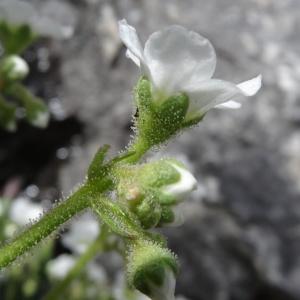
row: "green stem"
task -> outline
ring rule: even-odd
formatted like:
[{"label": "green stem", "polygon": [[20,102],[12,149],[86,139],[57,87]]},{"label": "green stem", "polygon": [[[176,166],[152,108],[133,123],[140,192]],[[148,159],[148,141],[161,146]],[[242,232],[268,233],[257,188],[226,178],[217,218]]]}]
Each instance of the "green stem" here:
[{"label": "green stem", "polygon": [[144,141],[144,139],[138,136],[136,138],[130,146],[129,145],[128,152],[133,152],[135,153],[122,161],[128,163],[133,164],[139,161],[144,155],[151,147],[152,146],[149,146],[147,142]]},{"label": "green stem", "polygon": [[29,105],[29,103],[36,101],[37,97],[36,97],[25,87],[20,83],[16,82],[7,87],[5,91],[10,95],[14,97],[25,107]]},{"label": "green stem", "polygon": [[0,126],[12,131],[15,130],[16,126],[15,117],[15,109],[16,109],[14,105],[7,102],[5,98],[0,94]]},{"label": "green stem", "polygon": [[41,219],[39,221],[23,232],[9,243],[0,249],[0,269],[7,266],[12,262],[18,257],[33,247],[39,242],[55,231],[58,227],[64,223],[76,214],[86,208],[90,205],[89,197],[90,186],[84,185],[77,191],[72,195],[64,201],[54,208]]},{"label": "green stem", "polygon": [[63,292],[75,278],[79,276],[83,269],[90,260],[97,254],[105,249],[105,243],[108,232],[106,225],[102,225],[100,234],[98,238],[92,243],[90,245],[84,254],[79,257],[75,264],[63,280],[56,285],[44,298],[43,300],[56,300],[61,297]]}]

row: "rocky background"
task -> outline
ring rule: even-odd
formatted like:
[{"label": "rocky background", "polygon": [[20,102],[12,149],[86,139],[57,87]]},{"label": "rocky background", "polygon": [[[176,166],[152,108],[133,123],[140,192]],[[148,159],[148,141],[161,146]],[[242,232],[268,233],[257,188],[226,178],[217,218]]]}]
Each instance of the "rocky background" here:
[{"label": "rocky background", "polygon": [[163,156],[175,156],[189,165],[199,180],[199,188],[183,208],[187,222],[182,227],[165,229],[171,248],[177,253],[181,262],[181,273],[178,280],[177,292],[192,300],[251,300],[270,299],[275,300],[300,299],[300,89],[298,85],[300,78],[300,2],[296,0],[279,1],[275,0],[113,0],[109,1],[93,0],[31,0],[42,10],[54,15],[75,31],[73,37],[65,41],[41,41],[25,54],[33,69],[27,83],[36,92],[47,100],[52,113],[52,120],[48,130],[42,131],[22,124],[17,134],[0,133],[0,182],[3,194],[12,195],[24,189],[28,196],[50,202],[66,194],[84,178],[87,165],[100,144],[111,144],[113,153],[117,153],[130,139],[132,88],[138,77],[138,70],[125,56],[125,50],[119,40],[116,21],[124,17],[136,27],[143,41],[154,31],[174,23],[183,25],[206,36],[216,48],[218,59],[216,77],[236,82],[242,81],[263,73],[263,87],[257,96],[251,99],[238,111],[212,111],[198,127],[183,134],[163,149]]}]

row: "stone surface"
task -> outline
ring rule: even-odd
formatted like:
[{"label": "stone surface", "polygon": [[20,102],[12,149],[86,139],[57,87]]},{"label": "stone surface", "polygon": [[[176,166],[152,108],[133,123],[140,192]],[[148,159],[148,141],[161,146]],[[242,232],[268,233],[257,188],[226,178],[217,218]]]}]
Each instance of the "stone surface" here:
[{"label": "stone surface", "polygon": [[[144,42],[150,33],[170,24],[178,23],[202,34],[211,40],[216,49],[218,61],[215,77],[238,82],[263,73],[263,89],[238,111],[211,111],[200,126],[180,136],[163,150],[164,154],[181,157],[189,163],[199,180],[199,188],[183,208],[187,221],[181,228],[167,228],[170,245],[179,256],[182,266],[177,288],[178,292],[192,300],[206,299],[215,300],[300,299],[300,226],[300,87],[300,2],[296,0],[277,1],[273,0],[187,0],[183,1],[177,0],[120,0],[114,1],[76,0],[63,2],[72,14],[72,20],[75,31],[73,38],[66,41],[54,41],[52,46],[58,54],[61,62],[60,69],[62,81],[58,88],[58,94],[67,115],[74,115],[86,126],[84,135],[73,140],[72,146],[68,149],[69,159],[59,170],[60,188],[67,193],[84,178],[86,168],[92,156],[101,144],[112,144],[112,154],[124,147],[130,138],[132,89],[138,77],[138,70],[125,56],[125,50],[119,42],[116,30],[116,20],[125,18],[136,27]],[[34,1],[42,6],[48,1]]]}]

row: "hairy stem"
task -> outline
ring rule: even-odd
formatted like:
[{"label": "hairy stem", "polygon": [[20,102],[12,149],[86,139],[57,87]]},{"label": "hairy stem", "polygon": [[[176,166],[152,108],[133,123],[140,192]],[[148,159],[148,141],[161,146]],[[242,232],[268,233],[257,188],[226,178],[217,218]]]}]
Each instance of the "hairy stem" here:
[{"label": "hairy stem", "polygon": [[49,235],[53,232],[60,226],[76,214],[86,208],[90,205],[89,196],[90,194],[87,185],[84,185],[72,195],[49,212],[42,217],[39,221],[23,232],[7,244],[0,249],[0,269],[7,266],[12,262],[18,257],[23,254]]},{"label": "hairy stem", "polygon": [[144,141],[141,137],[137,136],[136,137],[136,138],[129,147],[128,150],[128,152],[134,152],[134,154],[123,160],[128,163],[133,164],[139,161],[143,156],[151,147],[152,146],[149,146],[147,142]]},{"label": "hairy stem", "polygon": [[105,249],[105,242],[107,235],[108,231],[106,226],[102,225],[100,234],[96,240],[92,243],[90,245],[84,254],[81,255],[72,268],[68,273],[65,278],[56,285],[46,296],[43,300],[56,300],[61,297],[63,292],[75,278],[79,276],[83,269],[90,260],[97,254],[101,252]]}]

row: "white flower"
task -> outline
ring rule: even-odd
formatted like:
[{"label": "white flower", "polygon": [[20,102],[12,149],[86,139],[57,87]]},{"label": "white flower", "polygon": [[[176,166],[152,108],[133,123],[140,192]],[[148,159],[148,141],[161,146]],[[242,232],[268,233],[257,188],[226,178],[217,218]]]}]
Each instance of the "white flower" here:
[{"label": "white flower", "polygon": [[7,77],[10,80],[21,80],[27,76],[29,72],[29,67],[27,63],[24,59],[17,55],[11,55],[7,57],[2,61],[1,71],[5,74],[2,74]]},{"label": "white flower", "polygon": [[56,20],[50,17],[45,14],[40,14],[38,10],[32,5],[27,2],[16,0],[0,0],[0,21],[4,20],[5,21],[13,25],[21,25],[26,24],[30,26],[36,33],[42,36],[47,36],[55,38],[69,38],[73,33],[73,29],[70,28],[70,26],[65,26]]},{"label": "white flower", "polygon": [[189,31],[183,27],[176,25],[171,26],[161,31],[153,33],[146,42],[143,50],[135,28],[127,24],[126,19],[119,22],[119,29],[120,37],[128,49],[126,54],[130,58],[140,67],[142,72],[151,82],[155,98],[164,99],[179,92],[188,94],[190,102],[188,113],[188,118],[192,118],[206,112],[213,107],[234,108],[239,108],[244,97],[254,95],[261,88],[261,75],[250,80],[237,85],[233,83],[216,79],[212,79],[215,69],[216,63],[216,56],[214,48],[208,40],[195,32]]},{"label": "white flower", "polygon": [[63,245],[75,252],[76,254],[80,254],[84,252],[90,244],[96,239],[99,234],[99,223],[90,213],[86,213],[72,223],[69,232],[63,235],[62,240]]},{"label": "white flower", "polygon": [[43,208],[40,204],[34,203],[29,199],[24,197],[20,197],[12,201],[12,203],[9,214],[12,221],[21,226],[23,226],[39,218],[43,212]]},{"label": "white flower", "polygon": [[76,261],[74,257],[72,255],[66,254],[62,254],[60,255],[54,259],[48,262],[46,266],[46,270],[49,276],[50,277],[56,279],[63,279],[74,265]]},{"label": "white flower", "polygon": [[174,163],[170,163],[176,170],[179,174],[180,177],[178,181],[174,183],[168,185],[164,187],[162,192],[168,195],[174,196],[176,199],[181,200],[185,198],[189,193],[197,188],[197,181],[195,178],[189,171],[182,167]]}]

